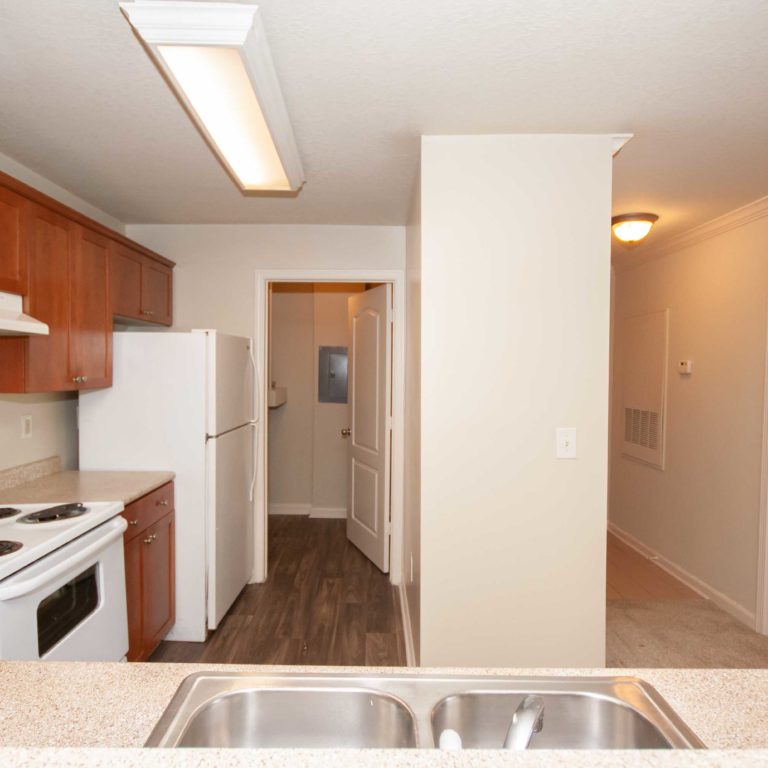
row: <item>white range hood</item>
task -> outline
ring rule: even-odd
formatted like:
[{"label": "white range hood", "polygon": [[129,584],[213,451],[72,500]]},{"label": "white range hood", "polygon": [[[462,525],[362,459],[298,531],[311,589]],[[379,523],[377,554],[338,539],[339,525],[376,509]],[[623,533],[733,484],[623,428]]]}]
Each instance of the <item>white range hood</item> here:
[{"label": "white range hood", "polygon": [[0,335],[49,335],[49,328],[46,324],[24,313],[22,309],[22,297],[14,294],[0,292]]}]

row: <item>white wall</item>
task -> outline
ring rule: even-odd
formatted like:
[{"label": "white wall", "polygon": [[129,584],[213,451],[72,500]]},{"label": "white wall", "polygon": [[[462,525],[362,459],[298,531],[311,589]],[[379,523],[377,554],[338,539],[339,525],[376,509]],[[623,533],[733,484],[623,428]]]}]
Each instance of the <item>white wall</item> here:
[{"label": "white wall", "polygon": [[421,267],[421,192],[420,179],[416,180],[406,233],[406,359],[405,382],[405,442],[403,571],[408,615],[416,663],[419,664],[420,636],[421,551],[420,535],[421,517]]},{"label": "white wall", "polygon": [[[603,666],[605,638],[605,558],[611,178],[611,136],[517,136],[423,137],[421,173],[421,664],[429,665],[526,666]],[[578,459],[555,459],[555,430],[559,425],[578,428]]]},{"label": "white wall", "polygon": [[80,198],[74,194],[19,163],[6,155],[0,154],[0,170],[83,214],[120,233],[125,233],[125,225],[111,215]]},{"label": "white wall", "polygon": [[[77,467],[76,396],[64,394],[0,395],[0,470],[57,455],[61,456],[63,469],[73,469]],[[0,154],[0,170],[117,231],[124,232],[123,224],[107,214],[5,155]],[[23,415],[32,415],[32,436],[25,439],[21,439],[21,419]]]},{"label": "white wall", "polygon": [[[768,218],[762,217],[629,270],[616,272],[613,412],[610,521],[717,593],[713,597],[736,615],[751,623],[754,619],[756,597],[766,331],[768,311]],[[670,308],[666,465],[663,471],[626,458],[621,452],[621,371],[625,317]],[[695,364],[691,377],[677,375],[676,361],[691,358]]]},{"label": "white wall", "polygon": [[405,256],[404,227],[292,225],[128,225],[127,235],[178,263],[174,273],[174,323],[177,328],[212,327],[228,333],[250,336],[254,333],[255,290],[255,272],[260,269],[403,269]]}]

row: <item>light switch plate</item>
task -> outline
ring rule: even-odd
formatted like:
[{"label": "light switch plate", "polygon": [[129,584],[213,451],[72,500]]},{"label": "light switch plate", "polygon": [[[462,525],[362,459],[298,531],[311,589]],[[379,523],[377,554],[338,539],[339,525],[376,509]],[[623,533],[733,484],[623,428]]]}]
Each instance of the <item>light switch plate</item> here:
[{"label": "light switch plate", "polygon": [[577,430],[574,428],[563,428],[556,428],[556,457],[559,459],[575,459],[577,456]]}]

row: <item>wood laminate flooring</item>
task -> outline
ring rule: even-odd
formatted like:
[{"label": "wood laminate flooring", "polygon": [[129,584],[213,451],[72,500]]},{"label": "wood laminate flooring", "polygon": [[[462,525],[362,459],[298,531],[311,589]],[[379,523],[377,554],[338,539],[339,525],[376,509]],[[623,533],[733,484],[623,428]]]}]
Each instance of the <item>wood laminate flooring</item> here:
[{"label": "wood laminate flooring", "polygon": [[314,519],[302,516],[270,516],[268,522],[269,576],[265,583],[246,586],[215,632],[203,643],[163,641],[150,661],[262,664],[402,666],[406,664],[399,598],[387,575],[382,573],[347,539],[345,520]]},{"label": "wood laminate flooring", "polygon": [[608,534],[607,557],[607,601],[622,600],[647,600],[651,601],[664,600],[694,601],[700,600],[701,596],[612,534]]}]

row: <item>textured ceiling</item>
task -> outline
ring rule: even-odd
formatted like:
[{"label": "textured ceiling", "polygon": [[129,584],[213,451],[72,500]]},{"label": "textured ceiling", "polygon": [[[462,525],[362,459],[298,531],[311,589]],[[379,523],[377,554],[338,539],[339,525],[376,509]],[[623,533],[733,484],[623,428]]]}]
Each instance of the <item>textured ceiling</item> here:
[{"label": "textured ceiling", "polygon": [[243,196],[221,168],[150,61],[113,0],[0,0],[0,150],[125,222],[274,222],[403,224],[417,164],[419,134],[511,132],[633,132],[636,137],[615,160],[614,212],[638,209],[658,212],[663,217],[649,240],[656,242],[768,193],[768,4],[763,0],[382,0],[263,0],[259,3],[307,176],[307,184],[295,200]]}]

